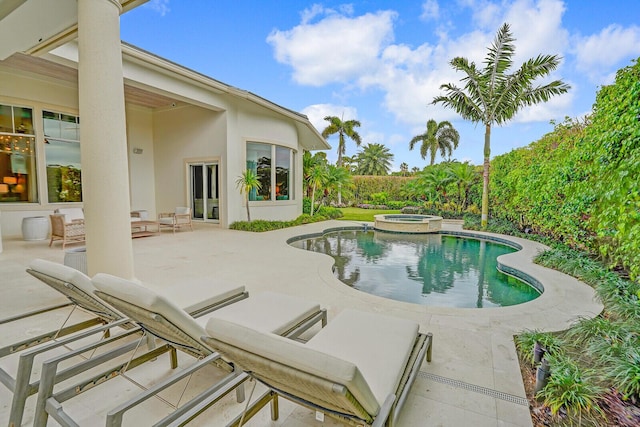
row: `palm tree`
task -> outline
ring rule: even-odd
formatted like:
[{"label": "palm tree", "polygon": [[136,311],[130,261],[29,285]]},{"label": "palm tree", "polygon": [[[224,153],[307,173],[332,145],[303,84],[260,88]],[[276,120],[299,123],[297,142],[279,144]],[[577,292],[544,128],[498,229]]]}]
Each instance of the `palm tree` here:
[{"label": "palm tree", "polygon": [[[346,147],[345,136],[349,138],[355,142],[356,146],[360,146],[361,142],[361,138],[355,129],[356,127],[360,127],[361,123],[357,120],[351,120],[343,121],[342,119],[335,116],[325,116],[324,120],[328,121],[329,125],[322,131],[322,135],[325,139],[334,134],[338,134],[338,156],[336,164],[338,167],[342,167],[342,158],[346,151]],[[338,188],[338,204],[341,204],[341,192]]]},{"label": "palm tree", "polygon": [[261,189],[261,184],[259,179],[257,175],[254,171],[250,169],[246,169],[236,181],[236,185],[239,189],[241,193],[245,195],[245,200],[247,212],[247,217],[249,222],[251,222],[250,214],[249,201],[249,196],[252,191]]},{"label": "palm tree", "polygon": [[305,191],[307,197],[311,197],[312,193],[312,184],[310,181],[310,173],[313,168],[317,165],[321,164],[325,165],[327,162],[326,153],[322,152],[316,152],[312,156],[310,152],[306,151],[303,154],[303,181],[306,187]]},{"label": "palm tree", "polygon": [[400,168],[401,176],[407,176],[409,172],[409,168],[407,163],[405,162],[404,162],[400,164]]},{"label": "palm tree", "polygon": [[443,166],[436,165],[436,166],[427,168],[418,174],[417,177],[418,188],[422,189],[423,193],[428,193],[434,197],[429,197],[429,200],[441,202],[443,197],[445,201],[448,199],[446,190],[448,185],[454,181],[453,176]]},{"label": "palm tree", "polygon": [[326,179],[324,184],[327,194],[331,193],[332,190],[340,191],[341,188],[349,186],[352,184],[352,177],[350,171],[345,167],[339,167],[334,165],[328,164],[327,167]]},{"label": "palm tree", "polygon": [[421,142],[420,151],[422,159],[425,159],[430,151],[430,165],[434,164],[436,153],[439,151],[442,157],[451,156],[453,150],[457,148],[459,143],[459,132],[447,121],[437,122],[430,118],[427,122],[427,127],[426,132],[420,135],[414,136],[410,142],[410,150],[413,149],[416,143]]},{"label": "palm tree", "polygon": [[450,83],[441,85],[447,94],[433,98],[432,104],[440,103],[456,111],[462,118],[485,126],[482,213],[481,226],[486,229],[488,218],[488,199],[491,128],[493,124],[500,125],[512,119],[521,108],[548,101],[552,96],[566,93],[571,87],[560,80],[543,85],[533,86],[535,79],[548,75],[558,67],[561,58],[556,55],[540,55],[524,62],[518,70],[511,74],[507,73],[512,64],[515,51],[514,40],[509,26],[506,22],[499,30],[492,45],[488,50],[484,69],[478,69],[475,63],[463,57],[455,57],[450,63],[454,70],[463,72],[466,76],[461,80],[464,84],[464,89]]},{"label": "palm tree", "polygon": [[356,120],[349,120],[345,121],[335,116],[325,116],[324,120],[328,121],[329,125],[322,131],[322,135],[325,139],[334,134],[338,134],[338,156],[336,164],[338,166],[342,166],[342,157],[346,151],[346,147],[345,136],[356,142],[356,146],[360,146],[361,142],[361,137],[354,128],[356,127],[360,127],[360,122]]},{"label": "palm tree", "polygon": [[478,181],[480,176],[476,171],[475,167],[467,162],[462,163],[453,163],[449,166],[452,177],[458,188],[458,193],[460,209],[461,211],[465,209],[467,205],[469,192],[472,186]]},{"label": "palm tree", "polygon": [[311,201],[310,214],[312,217],[314,212],[315,194],[317,189],[323,186],[327,179],[327,165],[323,163],[318,163],[311,168],[309,172],[309,182],[312,188],[311,195]]},{"label": "palm tree", "polygon": [[357,154],[358,162],[357,173],[361,175],[388,175],[394,155],[390,152],[388,148],[381,144],[373,143],[364,146],[362,152]]}]

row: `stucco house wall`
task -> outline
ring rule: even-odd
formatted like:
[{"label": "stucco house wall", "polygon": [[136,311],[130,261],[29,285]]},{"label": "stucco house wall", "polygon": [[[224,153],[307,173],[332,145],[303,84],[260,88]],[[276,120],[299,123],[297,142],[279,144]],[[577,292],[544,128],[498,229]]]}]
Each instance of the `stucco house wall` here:
[{"label": "stucco house wall", "polygon": [[[166,105],[150,107],[126,99],[126,125],[131,210],[147,210],[152,220],[160,212],[172,211],[176,206],[190,206],[188,163],[198,161],[217,163],[219,168],[220,226],[225,227],[235,221],[246,220],[246,205],[234,182],[246,168],[246,142],[266,143],[290,148],[294,151],[293,198],[288,200],[250,202],[252,219],[285,220],[293,219],[302,213],[302,149],[325,149],[329,147],[305,117],[270,102],[255,95],[227,85],[123,43],[123,73],[126,86],[142,93],[168,100]],[[22,218],[33,216],[47,216],[60,206],[82,206],[81,203],[50,204],[47,200],[42,110],[78,115],[77,58],[77,44],[72,42],[56,49],[44,57],[56,72],[62,66],[66,71],[56,78],[50,70],[39,72],[16,68],[15,63],[7,65],[0,60],[0,103],[32,107],[36,137],[36,153],[39,201],[35,203],[0,203],[0,228],[2,238],[20,237]],[[46,62],[39,58],[39,67],[46,67]]]}]

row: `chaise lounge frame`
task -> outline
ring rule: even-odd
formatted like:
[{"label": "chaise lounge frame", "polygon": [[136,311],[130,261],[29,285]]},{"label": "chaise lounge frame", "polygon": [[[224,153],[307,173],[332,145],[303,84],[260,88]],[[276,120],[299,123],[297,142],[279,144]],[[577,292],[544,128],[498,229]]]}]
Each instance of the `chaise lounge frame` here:
[{"label": "chaise lounge frame", "polygon": [[[99,273],[93,280],[97,288],[96,295],[132,319],[146,332],[165,341],[171,352],[172,367],[177,359],[176,348],[198,358],[198,362],[178,374],[169,377],[132,399],[111,410],[107,416],[106,426],[120,426],[126,411],[154,396],[160,391],[189,375],[206,366],[215,364],[229,372],[227,376],[198,395],[155,424],[159,426],[170,425],[188,413],[192,419],[235,389],[239,403],[244,400],[244,389],[241,384],[249,377],[241,371],[237,370],[216,351],[174,323],[172,313],[156,311],[149,307],[133,304],[130,300],[126,301],[101,289],[100,280],[127,282],[122,279]],[[54,393],[51,379],[55,378],[58,365],[68,358],[95,348],[87,346],[75,352],[48,360],[43,365],[36,406],[35,427],[45,427],[49,415],[63,426],[74,426],[78,425],[64,410],[62,403],[102,382],[111,376],[122,373],[131,368],[124,364],[82,381],[67,389]],[[287,328],[281,335],[294,339],[319,322],[326,326],[326,310],[318,308],[312,314]],[[89,361],[79,367],[79,372],[97,366]],[[256,301],[260,297],[255,297],[249,301]]]},{"label": "chaise lounge frame", "polygon": [[[207,328],[210,336],[204,336],[203,340],[218,348],[220,353],[234,362],[250,376],[267,386],[269,390],[247,409],[246,413],[236,418],[227,426],[238,426],[241,422],[249,419],[270,402],[271,408],[271,416],[274,421],[278,419],[278,400],[279,396],[354,426],[394,426],[423,361],[431,362],[433,334],[417,333],[405,364],[396,389],[386,395],[384,402],[380,402],[377,412],[371,409],[371,401],[365,400],[370,391],[366,376],[356,368],[354,379],[346,383],[335,380],[335,372],[312,372],[316,367],[305,369],[286,363],[272,352],[268,354],[255,353],[257,347],[249,349],[243,348],[242,341],[255,343],[261,339],[254,334],[247,334],[235,325],[214,319],[209,321]],[[322,331],[330,333],[332,322]],[[273,344],[262,348],[268,353]],[[351,335],[356,336],[361,331],[353,330]],[[223,335],[216,332],[225,329]],[[186,415],[181,421],[189,420]],[[331,359],[331,355],[322,356]],[[343,321],[340,328],[345,326]]]},{"label": "chaise lounge frame", "polygon": [[[56,349],[64,347],[74,342],[96,335],[108,339],[113,328],[118,328],[126,330],[125,334],[118,335],[115,340],[121,339],[133,334],[142,332],[141,328],[90,292],[91,279],[83,273],[63,265],[40,259],[36,259],[31,262],[27,272],[59,292],[69,299],[69,303],[54,308],[71,306],[80,308],[95,315],[94,318],[66,327],[63,325],[56,330],[0,348],[0,358],[20,352],[17,371],[15,377],[0,367],[0,380],[13,394],[9,420],[9,426],[21,426],[27,398],[39,390],[40,380],[31,381],[35,358]],[[195,304],[187,309],[194,316],[202,315],[248,297],[243,286],[226,293],[226,298],[202,304]],[[74,376],[78,371],[74,369],[67,369],[52,378],[54,384]],[[158,350],[138,362],[155,358]],[[9,319],[13,321],[24,319],[28,315],[21,315]],[[41,314],[49,309],[30,312],[29,315]],[[148,339],[149,350],[153,350],[155,343]],[[126,349],[133,349],[131,344]],[[169,351],[168,347],[160,350]]]}]

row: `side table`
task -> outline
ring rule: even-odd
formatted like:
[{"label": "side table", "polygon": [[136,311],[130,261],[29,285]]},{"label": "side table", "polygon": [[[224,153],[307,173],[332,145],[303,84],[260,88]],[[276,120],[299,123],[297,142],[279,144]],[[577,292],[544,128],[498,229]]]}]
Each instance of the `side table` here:
[{"label": "side table", "polygon": [[27,217],[23,218],[22,223],[22,233],[24,241],[33,241],[46,240],[48,236],[49,232],[49,219],[44,216],[38,216],[34,217]]}]

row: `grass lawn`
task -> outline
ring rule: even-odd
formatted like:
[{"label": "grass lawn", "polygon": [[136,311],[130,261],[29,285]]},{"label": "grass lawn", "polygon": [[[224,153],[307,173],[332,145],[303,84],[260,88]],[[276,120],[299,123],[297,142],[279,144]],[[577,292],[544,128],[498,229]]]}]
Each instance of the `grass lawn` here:
[{"label": "grass lawn", "polygon": [[368,209],[354,208],[351,207],[347,208],[340,208],[344,216],[338,220],[344,220],[361,221],[374,222],[374,215],[381,214],[397,214],[402,212],[399,210],[382,210]]}]

